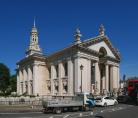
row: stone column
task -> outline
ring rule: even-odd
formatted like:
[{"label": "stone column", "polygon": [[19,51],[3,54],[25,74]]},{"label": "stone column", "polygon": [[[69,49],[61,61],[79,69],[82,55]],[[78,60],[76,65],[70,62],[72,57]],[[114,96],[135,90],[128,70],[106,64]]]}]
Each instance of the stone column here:
[{"label": "stone column", "polygon": [[109,82],[110,86],[110,91],[113,91],[113,66],[110,66],[110,84]]},{"label": "stone column", "polygon": [[[92,89],[91,78],[91,60],[87,60],[87,64],[88,64],[86,68],[87,68],[87,85],[85,86],[87,86],[86,90],[90,93],[92,93]],[[85,65],[84,64],[84,66],[85,66]]]},{"label": "stone column", "polygon": [[55,73],[55,68],[53,64],[51,66],[51,95],[54,95],[54,85]]},{"label": "stone column", "polygon": [[19,74],[20,70],[18,68],[17,73],[17,94],[20,94],[20,75]]},{"label": "stone column", "polygon": [[78,57],[74,59],[74,77],[75,75],[74,79],[75,77],[74,82],[74,88],[75,92],[74,90],[75,93],[81,92],[80,87],[80,76],[79,78],[80,72],[79,61],[79,57]]},{"label": "stone column", "polygon": [[118,77],[117,84],[117,88],[119,89],[120,76],[120,70],[118,65],[117,70],[117,79]]},{"label": "stone column", "polygon": [[21,69],[19,69],[19,77],[20,81],[19,86],[20,91],[19,92],[20,95],[23,94],[22,81],[23,83],[23,74]]},{"label": "stone column", "polygon": [[32,74],[31,67],[29,65],[28,70],[28,93],[30,96],[32,92],[31,91],[31,86]]},{"label": "stone column", "polygon": [[28,90],[26,90],[27,75],[26,68],[24,68],[23,71],[23,93],[27,92],[28,94]]},{"label": "stone column", "polygon": [[106,85],[105,74],[105,70],[103,73],[102,82],[102,92],[105,92],[103,90],[106,89],[105,86],[106,88],[105,83]]},{"label": "stone column", "polygon": [[63,73],[63,63],[60,61],[58,65],[59,72],[58,70],[59,74],[59,79],[58,77],[59,84],[58,82],[59,88],[59,95],[62,95],[63,91],[63,86],[62,81],[63,75],[62,71]]},{"label": "stone column", "polygon": [[105,73],[106,80],[106,88],[105,86],[107,93],[109,90],[109,67],[106,63],[105,67],[106,69],[105,68],[106,74]]},{"label": "stone column", "polygon": [[100,71],[98,62],[96,62],[95,65],[95,79],[96,83],[95,81],[96,87],[96,94],[100,94]]},{"label": "stone column", "polygon": [[113,67],[113,88],[116,89],[118,88],[118,67],[114,66]]},{"label": "stone column", "polygon": [[39,95],[39,85],[38,87],[39,83],[38,76],[40,75],[37,74],[38,70],[38,66],[39,65],[35,64],[33,66],[33,90],[34,94],[33,92],[34,95]]},{"label": "stone column", "polygon": [[73,63],[71,59],[69,59],[68,62],[68,86],[67,84],[68,88],[68,93],[69,95],[73,95],[74,92],[72,91],[74,90],[73,85]]},{"label": "stone column", "polygon": [[115,96],[117,96],[118,86],[118,67],[117,66],[113,66],[113,91]]}]

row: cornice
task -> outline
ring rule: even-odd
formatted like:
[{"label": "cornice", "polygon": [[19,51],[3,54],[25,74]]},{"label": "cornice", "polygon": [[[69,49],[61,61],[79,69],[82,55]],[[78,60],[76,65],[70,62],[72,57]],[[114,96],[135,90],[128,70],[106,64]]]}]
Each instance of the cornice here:
[{"label": "cornice", "polygon": [[16,63],[18,65],[22,65],[28,63],[32,61],[38,60],[39,61],[44,61],[42,62],[46,61],[46,57],[43,55],[32,55],[30,56],[29,56],[23,59]]}]

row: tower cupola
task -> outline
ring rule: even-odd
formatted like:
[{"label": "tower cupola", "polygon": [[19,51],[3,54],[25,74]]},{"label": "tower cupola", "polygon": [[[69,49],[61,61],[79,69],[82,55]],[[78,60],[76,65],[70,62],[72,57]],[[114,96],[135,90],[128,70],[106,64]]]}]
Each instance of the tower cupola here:
[{"label": "tower cupola", "polygon": [[35,53],[38,54],[42,54],[42,52],[39,46],[38,32],[36,27],[35,24],[35,20],[34,18],[34,23],[32,29],[30,33],[30,43],[28,48],[26,52],[26,56],[29,56]]}]

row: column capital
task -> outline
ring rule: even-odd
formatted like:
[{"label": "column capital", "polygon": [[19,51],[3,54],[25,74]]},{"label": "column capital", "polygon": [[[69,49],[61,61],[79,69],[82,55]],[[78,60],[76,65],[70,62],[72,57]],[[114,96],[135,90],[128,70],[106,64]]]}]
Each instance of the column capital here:
[{"label": "column capital", "polygon": [[100,63],[98,62],[97,60],[94,64],[95,65]]},{"label": "column capital", "polygon": [[71,61],[73,59],[71,57],[67,57],[66,60],[67,61]]},{"label": "column capital", "polygon": [[58,64],[62,63],[64,61],[61,60],[56,61],[58,62]]},{"label": "column capital", "polygon": [[52,62],[49,63],[51,67],[52,66],[55,64]]},{"label": "column capital", "polygon": [[109,66],[109,64],[107,63],[104,64],[105,66]]}]

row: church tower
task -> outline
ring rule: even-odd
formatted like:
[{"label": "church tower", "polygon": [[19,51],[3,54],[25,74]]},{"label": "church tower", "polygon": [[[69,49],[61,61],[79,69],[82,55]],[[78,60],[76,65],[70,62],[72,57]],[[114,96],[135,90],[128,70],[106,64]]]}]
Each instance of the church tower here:
[{"label": "church tower", "polygon": [[32,31],[30,33],[30,43],[28,48],[26,52],[26,57],[27,57],[34,54],[42,54],[42,52],[39,46],[38,39],[38,33],[37,29],[35,25],[35,19],[34,21],[34,25],[33,23]]}]

